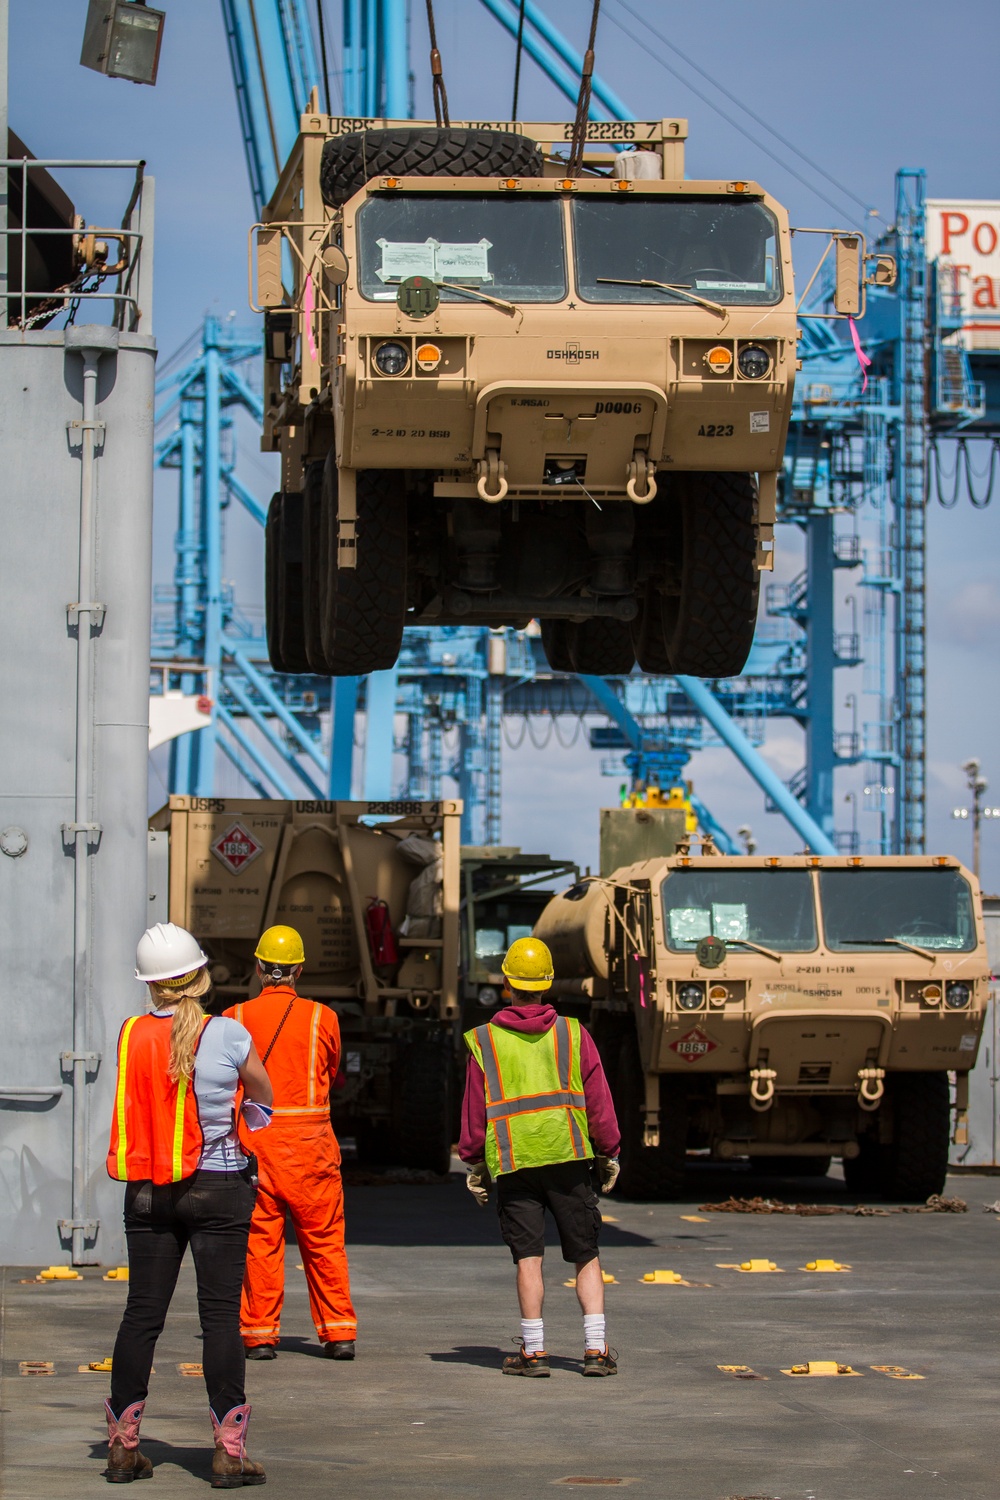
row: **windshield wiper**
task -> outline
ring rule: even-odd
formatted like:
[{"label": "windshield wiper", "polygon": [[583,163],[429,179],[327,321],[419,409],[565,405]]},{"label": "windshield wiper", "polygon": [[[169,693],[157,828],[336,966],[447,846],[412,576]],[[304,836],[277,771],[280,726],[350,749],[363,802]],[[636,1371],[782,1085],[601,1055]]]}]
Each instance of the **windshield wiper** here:
[{"label": "windshield wiper", "polygon": [[748,948],[763,955],[768,957],[778,963],[782,963],[782,955],[749,940],[742,938],[726,938],[724,940],[727,946],[736,945]]},{"label": "windshield wiper", "polygon": [[864,947],[871,946],[896,946],[921,956],[933,962],[937,960],[938,954],[909,943],[901,939],[892,937],[866,937],[864,938],[840,938],[836,940],[839,945],[858,946]]},{"label": "windshield wiper", "polygon": [[717,314],[728,320],[729,314],[728,309],[697,294],[690,291],[688,284],[669,284],[650,279],[630,280],[618,278],[599,277],[594,280],[601,284],[611,284],[632,286],[651,287],[666,291],[672,292]]},{"label": "windshield wiper", "polygon": [[510,315],[518,314],[522,310],[514,303],[487,294],[476,288],[442,281],[436,283],[437,286],[465,294],[485,302]]}]

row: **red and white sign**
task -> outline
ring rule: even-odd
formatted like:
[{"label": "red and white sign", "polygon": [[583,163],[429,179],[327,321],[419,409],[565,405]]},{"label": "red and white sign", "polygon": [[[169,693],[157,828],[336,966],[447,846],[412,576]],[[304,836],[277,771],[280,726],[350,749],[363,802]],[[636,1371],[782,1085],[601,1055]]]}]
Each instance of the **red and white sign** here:
[{"label": "red and white sign", "polygon": [[957,291],[962,311],[965,347],[972,349],[1000,349],[1000,202],[980,200],[929,200],[926,205],[926,251],[928,259],[938,261],[942,287],[947,291],[952,287]]},{"label": "red and white sign", "polygon": [[212,853],[233,873],[238,873],[244,869],[262,852],[264,847],[238,820],[230,826],[211,846]]},{"label": "red and white sign", "polygon": [[717,1048],[720,1045],[698,1026],[669,1045],[671,1049],[686,1062],[695,1062]]}]

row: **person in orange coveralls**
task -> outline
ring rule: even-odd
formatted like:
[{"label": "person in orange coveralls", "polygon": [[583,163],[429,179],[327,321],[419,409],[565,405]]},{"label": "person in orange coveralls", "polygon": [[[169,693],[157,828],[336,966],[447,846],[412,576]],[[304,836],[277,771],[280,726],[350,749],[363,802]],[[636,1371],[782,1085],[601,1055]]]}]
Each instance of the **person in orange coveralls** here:
[{"label": "person in orange coveralls", "polygon": [[264,987],[258,997],[224,1012],[249,1030],[274,1088],[272,1125],[253,1139],[259,1163],[259,1187],[251,1223],[241,1307],[241,1333],[249,1360],[276,1359],[284,1291],[285,1218],[290,1213],[302,1256],[313,1321],[327,1358],[353,1360],[358,1322],[351,1301],[344,1235],[344,1215],[339,1146],[330,1120],[329,1095],[340,1065],[340,1036],[337,1015],[330,1008],[297,996],[296,987],[305,959],[301,935],[289,926],[273,926],[263,933],[255,953],[258,974]]}]

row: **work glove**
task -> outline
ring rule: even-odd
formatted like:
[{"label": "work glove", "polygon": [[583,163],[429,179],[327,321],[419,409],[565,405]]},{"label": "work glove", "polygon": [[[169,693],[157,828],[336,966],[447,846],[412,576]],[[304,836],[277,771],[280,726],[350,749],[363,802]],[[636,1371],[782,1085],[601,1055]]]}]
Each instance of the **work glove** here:
[{"label": "work glove", "polygon": [[599,1176],[599,1183],[601,1194],[608,1195],[614,1187],[620,1172],[620,1164],[618,1156],[596,1156],[596,1163]]},{"label": "work glove", "polygon": [[480,1206],[485,1207],[488,1202],[490,1179],[488,1168],[484,1161],[471,1166],[468,1171],[466,1185]]}]

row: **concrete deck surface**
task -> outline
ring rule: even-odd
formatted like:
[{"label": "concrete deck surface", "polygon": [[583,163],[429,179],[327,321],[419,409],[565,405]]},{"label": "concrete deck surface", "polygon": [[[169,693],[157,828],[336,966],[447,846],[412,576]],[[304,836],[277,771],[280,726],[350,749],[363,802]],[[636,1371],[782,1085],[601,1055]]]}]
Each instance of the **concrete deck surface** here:
[{"label": "concrete deck surface", "polygon": [[[904,1500],[993,1500],[999,1492],[997,1316],[1000,1287],[1000,1218],[982,1210],[1000,1194],[998,1178],[958,1175],[946,1189],[968,1200],[969,1214],[810,1218],[698,1215],[698,1204],[759,1191],[790,1201],[848,1201],[839,1178],[766,1181],[721,1168],[692,1175],[689,1203],[655,1205],[606,1199],[603,1262],[619,1283],[608,1288],[609,1338],[621,1357],[617,1379],[581,1379],[582,1324],[557,1247],[548,1253],[547,1341],[555,1369],[547,1382],[502,1378],[497,1366],[519,1329],[509,1255],[498,1239],[494,1212],[478,1210],[456,1176],[448,1186],[349,1186],[347,1207],[353,1286],[361,1327],[355,1364],[319,1359],[295,1246],[288,1253],[288,1290],[279,1360],[248,1366],[251,1454],[266,1463],[271,1497],[492,1497],[619,1488],[660,1500]],[[76,1369],[110,1351],[126,1288],[89,1269],[80,1283],[21,1284],[37,1267],[1,1272],[0,1494],[7,1500],[105,1494],[102,1401],[108,1377]],[[177,1370],[201,1357],[192,1270],[186,1265],[157,1354],[142,1442],[156,1467],[154,1498],[208,1492],[210,1436],[203,1383]],[[788,1378],[780,1368],[822,1358],[852,1365],[863,1378]],[[717,1267],[755,1257],[771,1258],[785,1274],[749,1275]],[[673,1269],[701,1287],[647,1285],[640,1278],[652,1269]],[[819,1256],[851,1264],[850,1274],[805,1273],[797,1269]],[[902,1366],[926,1378],[898,1381],[871,1370],[872,1365]],[[717,1365],[749,1365],[764,1379],[744,1380],[719,1373]],[[53,1376],[21,1376],[20,1361],[52,1361]]]}]

